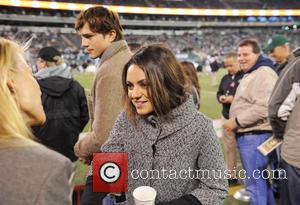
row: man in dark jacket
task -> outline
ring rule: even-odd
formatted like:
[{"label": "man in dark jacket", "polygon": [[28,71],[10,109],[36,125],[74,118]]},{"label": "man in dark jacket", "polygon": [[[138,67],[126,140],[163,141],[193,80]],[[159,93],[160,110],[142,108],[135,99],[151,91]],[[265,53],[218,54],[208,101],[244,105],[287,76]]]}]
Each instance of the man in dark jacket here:
[{"label": "man in dark jacket", "polygon": [[[288,40],[282,35],[274,35],[268,42],[264,49],[263,49],[265,53],[269,54],[269,55],[275,62],[275,69],[276,73],[280,76],[280,75],[285,68],[289,61],[294,58],[294,55],[290,52],[290,48],[288,42]],[[274,161],[274,165],[273,169],[277,171],[273,173],[277,174],[276,175],[272,180],[272,188],[274,192],[275,196],[279,198],[280,194],[280,179],[275,178],[279,178],[279,174],[281,169],[280,164],[280,148],[279,146],[276,150],[277,156],[278,159]],[[278,130],[282,128],[279,126],[273,126],[273,131],[276,132],[276,128]],[[277,116],[277,112],[273,114],[272,115],[272,116],[276,116],[276,120],[280,121],[280,120]],[[272,124],[272,118],[271,120],[271,126]]]},{"label": "man in dark jacket", "polygon": [[288,42],[288,41],[284,36],[280,35],[274,35],[268,42],[268,43],[263,49],[265,53],[269,54],[271,58],[275,61],[275,70],[278,75],[279,75],[286,65],[287,64],[290,53],[290,48]]},{"label": "man in dark jacket", "polygon": [[300,144],[300,92],[300,48],[297,48],[291,55],[275,86],[270,98],[269,105],[269,117],[275,138],[284,139],[281,148],[282,167],[285,171],[286,179],[281,180],[281,205],[294,205],[299,204],[300,198],[296,191],[300,189],[300,156],[299,152]]},{"label": "man in dark jacket", "polygon": [[60,53],[55,47],[45,47],[40,50],[38,55],[37,66],[39,70],[35,75],[42,91],[42,101],[47,119],[45,123],[41,126],[33,128],[35,136],[41,141],[41,143],[54,150],[66,156],[72,161],[77,160],[73,148],[78,139],[79,133],[83,130],[89,119],[88,112],[87,101],[83,87],[75,80],[71,76],[70,72],[64,64]]},{"label": "man in dark jacket", "polygon": [[[221,103],[223,107],[222,112],[222,119],[223,123],[229,119],[229,112],[232,101],[239,83],[243,76],[243,72],[240,71],[239,65],[237,59],[237,53],[230,53],[225,56],[224,65],[228,72],[228,74],[223,77],[219,86],[217,93],[217,100]],[[236,143],[235,136],[233,132],[228,132],[223,129],[223,138],[226,156],[226,162],[227,168],[231,173],[231,179],[229,179],[229,184],[233,184],[237,182],[236,176],[234,175],[236,168]]]}]

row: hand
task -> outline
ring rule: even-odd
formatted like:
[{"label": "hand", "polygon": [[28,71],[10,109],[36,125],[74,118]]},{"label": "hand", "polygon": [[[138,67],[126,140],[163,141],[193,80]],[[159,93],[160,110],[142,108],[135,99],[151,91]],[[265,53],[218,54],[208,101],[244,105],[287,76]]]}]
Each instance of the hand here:
[{"label": "hand", "polygon": [[219,100],[221,103],[225,103],[226,96],[225,95],[221,95],[219,98]]},{"label": "hand", "polygon": [[83,140],[87,135],[87,133],[80,133],[78,139],[78,140],[75,145],[74,148],[75,155],[82,161],[84,162],[88,160],[86,160],[87,156],[88,155],[86,155],[80,151],[80,147],[83,141]]},{"label": "hand", "polygon": [[227,95],[229,96],[225,96],[225,103],[231,104],[233,100],[233,96],[231,95]]},{"label": "hand", "polygon": [[85,131],[84,133],[80,133],[78,138],[78,142],[81,141],[85,136],[86,138],[87,133]]},{"label": "hand", "polygon": [[88,158],[83,158],[79,157],[79,159],[78,157],[79,161],[83,163],[83,164],[90,165],[90,160],[86,159]]},{"label": "hand", "polygon": [[167,202],[163,202],[158,204],[159,205],[202,205],[202,203],[194,196],[190,194],[186,195],[184,195],[179,198],[171,200],[172,201]]},{"label": "hand", "polygon": [[237,128],[237,124],[236,123],[235,118],[230,118],[228,121],[227,119],[223,125],[224,129],[228,132],[232,132],[233,130]]}]

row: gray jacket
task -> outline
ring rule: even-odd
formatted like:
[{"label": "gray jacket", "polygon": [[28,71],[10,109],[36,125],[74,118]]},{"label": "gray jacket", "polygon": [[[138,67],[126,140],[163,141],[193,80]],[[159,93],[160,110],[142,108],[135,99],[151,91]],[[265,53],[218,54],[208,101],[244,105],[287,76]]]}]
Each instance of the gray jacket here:
[{"label": "gray jacket", "polygon": [[280,119],[279,114],[280,114],[279,110],[289,98],[294,86],[300,83],[300,47],[295,51],[298,52],[298,57],[295,57],[290,60],[283,70],[276,84],[272,94],[270,98],[269,105],[269,116],[270,120],[273,130],[275,136],[279,137],[283,137],[283,142],[281,150],[281,155],[284,160],[291,165],[300,169],[300,151],[299,153],[300,145],[300,100],[299,96],[296,98],[291,110],[289,112],[287,121]]},{"label": "gray jacket", "polygon": [[[0,139],[0,205],[71,205],[72,187],[70,181],[72,180],[74,167],[72,163],[65,157],[41,145],[31,145],[20,147],[9,147],[13,143],[17,145],[25,143],[20,141],[22,139],[10,139],[8,140]],[[6,143],[9,146],[5,146]]]},{"label": "gray jacket", "polygon": [[[115,124],[110,137],[102,147],[100,151],[107,152],[124,151],[128,153],[128,191],[126,195],[128,205],[134,204],[132,194],[133,190],[138,187],[144,185],[150,186],[157,190],[156,203],[166,202],[180,197],[184,195],[191,194],[197,198],[204,205],[221,205],[227,194],[227,184],[223,177],[217,176],[215,180],[213,177],[213,170],[224,173],[225,169],[223,155],[214,130],[211,121],[195,109],[192,98],[170,112],[169,120],[162,122],[152,115],[146,119],[138,118],[136,127],[129,122],[124,112],[120,114]],[[147,179],[141,179],[135,171],[148,170],[150,175]],[[192,170],[189,175],[183,174],[184,170]],[[151,177],[151,170],[158,170],[159,174],[154,173]],[[181,169],[182,171],[181,180],[179,177]],[[164,169],[166,175],[162,174]]]}]

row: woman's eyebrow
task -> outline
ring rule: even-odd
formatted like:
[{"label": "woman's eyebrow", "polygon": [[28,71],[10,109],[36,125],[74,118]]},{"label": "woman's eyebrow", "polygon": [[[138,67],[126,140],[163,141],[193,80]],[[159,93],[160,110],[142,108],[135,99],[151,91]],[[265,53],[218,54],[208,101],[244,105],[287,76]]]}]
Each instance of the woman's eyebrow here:
[{"label": "woman's eyebrow", "polygon": [[141,79],[143,80],[138,81],[138,83],[143,83],[147,80],[145,79]]},{"label": "woman's eyebrow", "polygon": [[[146,82],[146,79],[141,79],[143,80],[140,80],[136,83],[142,83]],[[128,80],[126,80],[126,83],[131,83],[132,85],[132,82]]]}]

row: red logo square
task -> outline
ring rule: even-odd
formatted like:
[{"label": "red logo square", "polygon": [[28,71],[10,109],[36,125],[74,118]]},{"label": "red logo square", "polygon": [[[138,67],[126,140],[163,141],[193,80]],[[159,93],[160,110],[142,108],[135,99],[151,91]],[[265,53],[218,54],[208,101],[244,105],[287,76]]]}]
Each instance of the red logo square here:
[{"label": "red logo square", "polygon": [[93,192],[127,192],[128,190],[127,179],[128,181],[128,157],[127,153],[94,153],[93,156]]}]

